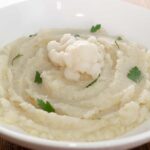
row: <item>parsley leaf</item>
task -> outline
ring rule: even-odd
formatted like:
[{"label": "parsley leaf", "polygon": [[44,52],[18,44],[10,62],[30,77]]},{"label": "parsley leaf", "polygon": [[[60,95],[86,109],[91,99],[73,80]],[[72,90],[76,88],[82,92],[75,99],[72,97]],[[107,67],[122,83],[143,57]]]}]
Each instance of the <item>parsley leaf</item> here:
[{"label": "parsley leaf", "polygon": [[131,80],[135,82],[139,82],[142,78],[142,74],[138,67],[136,66],[132,68],[131,68],[128,74],[127,73],[127,77]]},{"label": "parsley leaf", "polygon": [[16,55],[12,60],[12,63],[11,64],[13,65],[15,60],[21,57],[22,56],[24,55],[21,54]]},{"label": "parsley leaf", "polygon": [[37,33],[29,35],[29,37],[32,37],[37,36]]},{"label": "parsley leaf", "polygon": [[123,40],[121,36],[118,36],[116,40],[120,41]]},{"label": "parsley leaf", "polygon": [[36,72],[34,82],[38,84],[41,84],[42,83],[42,79],[39,72],[37,70]]},{"label": "parsley leaf", "polygon": [[48,102],[45,102],[41,99],[37,99],[37,103],[40,108],[50,113],[51,112],[55,112],[55,110],[52,105]]},{"label": "parsley leaf", "polygon": [[115,43],[118,49],[120,49],[119,45],[117,41],[115,41]]},{"label": "parsley leaf", "polygon": [[101,29],[101,24],[96,24],[98,25],[92,26],[90,31],[92,32],[96,32]]},{"label": "parsley leaf", "polygon": [[117,41],[119,41],[123,40],[122,37],[118,36],[115,41],[115,43],[118,48],[119,50],[120,48],[120,47]]},{"label": "parsley leaf", "polygon": [[74,37],[80,37],[80,35],[79,34],[75,34]]},{"label": "parsley leaf", "polygon": [[97,82],[97,81],[100,76],[100,73],[97,78],[87,85],[86,88],[90,87],[92,85],[96,82]]}]

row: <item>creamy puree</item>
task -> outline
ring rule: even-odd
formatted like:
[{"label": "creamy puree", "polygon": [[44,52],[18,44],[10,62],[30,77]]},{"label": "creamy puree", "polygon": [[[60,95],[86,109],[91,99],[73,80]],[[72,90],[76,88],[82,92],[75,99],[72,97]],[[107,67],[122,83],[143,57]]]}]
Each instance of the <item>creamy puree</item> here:
[{"label": "creamy puree", "polygon": [[[87,32],[76,35],[70,32],[66,32],[44,31],[32,36],[20,38],[4,47],[0,53],[0,124],[14,127],[21,131],[31,135],[52,140],[71,141],[95,141],[111,139],[122,135],[141,124],[150,117],[150,52],[139,46],[124,39],[113,37],[100,32],[94,33]],[[41,107],[42,102],[46,104],[46,108]]]}]

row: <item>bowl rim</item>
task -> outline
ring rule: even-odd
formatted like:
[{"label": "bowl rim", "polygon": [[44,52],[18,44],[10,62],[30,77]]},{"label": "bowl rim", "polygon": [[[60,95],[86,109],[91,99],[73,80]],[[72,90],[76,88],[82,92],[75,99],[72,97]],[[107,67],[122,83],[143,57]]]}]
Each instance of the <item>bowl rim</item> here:
[{"label": "bowl rim", "polygon": [[135,142],[137,146],[141,144],[141,143],[143,144],[149,141],[150,139],[150,131],[146,131],[138,134],[136,135],[132,135],[129,137],[125,137],[121,139],[118,138],[118,139],[102,141],[90,142],[77,142],[63,141],[59,141],[51,140],[35,137],[30,135],[24,134],[17,132],[14,131],[0,126],[0,132],[2,135],[2,137],[9,137],[10,141],[15,140],[26,143],[31,144],[47,147],[60,148],[68,148],[66,149],[73,148],[77,149],[82,148],[82,149],[97,148],[112,148],[110,147],[116,148],[122,146],[131,145],[135,145]]}]

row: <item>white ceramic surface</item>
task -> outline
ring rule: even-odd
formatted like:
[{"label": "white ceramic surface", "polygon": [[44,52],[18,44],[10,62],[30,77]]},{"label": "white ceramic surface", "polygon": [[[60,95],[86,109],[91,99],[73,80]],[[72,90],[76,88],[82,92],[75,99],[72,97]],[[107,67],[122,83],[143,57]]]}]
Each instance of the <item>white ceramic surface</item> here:
[{"label": "white ceramic surface", "polygon": [[[92,25],[97,23],[101,23],[104,28],[111,34],[118,35],[123,35],[129,39],[144,45],[148,48],[150,48],[150,11],[143,8],[138,7],[119,0],[20,0],[22,1],[13,4],[9,3],[4,7],[0,6],[0,46],[2,46],[10,41],[15,39],[20,36],[27,35],[34,33],[41,29],[46,28],[78,28],[89,29]],[[0,135],[9,140],[20,145],[30,148],[47,150],[48,149],[59,149],[63,150],[68,149],[81,149],[92,150],[96,149],[111,150],[115,150],[119,149],[121,150],[134,147],[145,143],[150,141],[150,121],[147,121],[141,126],[135,130],[128,134],[122,137],[113,140],[90,143],[64,142],[50,141],[42,139],[32,137],[18,132],[13,129],[9,129],[5,126],[0,126]]]}]

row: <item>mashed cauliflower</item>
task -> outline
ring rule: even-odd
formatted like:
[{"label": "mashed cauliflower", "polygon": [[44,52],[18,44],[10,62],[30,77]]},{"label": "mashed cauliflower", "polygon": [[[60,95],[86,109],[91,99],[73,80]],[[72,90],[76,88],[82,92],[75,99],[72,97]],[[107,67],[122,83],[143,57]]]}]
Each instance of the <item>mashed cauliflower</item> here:
[{"label": "mashed cauliflower", "polygon": [[115,38],[101,33],[82,33],[76,37],[73,33],[64,32],[46,31],[33,36],[21,38],[4,47],[0,52],[0,124],[15,127],[20,131],[35,136],[52,140],[75,141],[95,141],[111,139],[122,135],[128,132],[142,123],[150,117],[150,52],[135,44],[122,39]]}]

